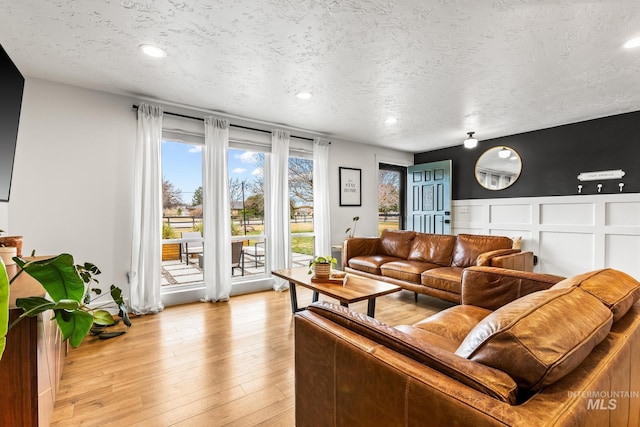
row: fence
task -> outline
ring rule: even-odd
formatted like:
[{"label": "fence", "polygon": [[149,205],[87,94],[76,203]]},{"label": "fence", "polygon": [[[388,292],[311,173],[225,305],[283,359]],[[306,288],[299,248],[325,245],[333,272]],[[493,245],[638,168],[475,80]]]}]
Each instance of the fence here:
[{"label": "fence", "polygon": [[399,217],[401,216],[397,213],[379,213],[378,216],[378,222],[399,222]]},{"label": "fence", "polygon": [[199,227],[202,223],[202,217],[178,216],[163,216],[163,222],[174,228],[194,228],[197,224]]},{"label": "fence", "polygon": [[[197,224],[199,227],[202,223],[202,217],[178,216],[163,216],[163,222],[174,228],[194,228]],[[378,213],[378,222],[388,222],[395,223],[399,222],[399,213]],[[291,218],[291,223],[304,223],[313,221],[313,215],[296,215]],[[253,217],[249,217],[245,220],[247,225],[264,225],[264,216],[255,216]],[[232,220],[236,223],[240,225],[244,224],[242,216],[232,216]]]}]

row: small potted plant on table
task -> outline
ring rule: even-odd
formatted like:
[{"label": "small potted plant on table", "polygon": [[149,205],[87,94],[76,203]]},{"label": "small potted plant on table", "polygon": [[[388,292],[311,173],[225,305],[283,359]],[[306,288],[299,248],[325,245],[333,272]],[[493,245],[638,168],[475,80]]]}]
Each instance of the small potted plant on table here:
[{"label": "small potted plant on table", "polygon": [[326,278],[328,279],[331,275],[331,268],[337,264],[337,259],[330,256],[319,256],[311,259],[309,264],[309,268],[308,275],[313,273],[315,278]]}]

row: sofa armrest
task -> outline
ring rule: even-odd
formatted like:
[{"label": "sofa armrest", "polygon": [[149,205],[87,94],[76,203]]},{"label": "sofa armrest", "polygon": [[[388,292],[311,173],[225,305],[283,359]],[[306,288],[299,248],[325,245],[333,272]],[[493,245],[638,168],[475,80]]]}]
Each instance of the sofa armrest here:
[{"label": "sofa armrest", "polygon": [[467,268],[462,272],[461,291],[461,303],[494,310],[512,301],[530,293],[547,289],[564,279],[564,277],[554,275],[529,272],[492,267],[476,266]]},{"label": "sofa armrest", "polygon": [[533,271],[534,261],[534,257],[533,252],[528,251],[524,252],[521,252],[492,257],[490,261],[490,266],[495,267],[516,270],[531,272]]},{"label": "sofa armrest", "polygon": [[491,266],[491,261],[492,263],[493,258],[498,257],[516,254],[521,252],[519,249],[497,249],[499,250],[494,250],[482,253],[477,257],[475,265],[478,266]]},{"label": "sofa armrest", "polygon": [[380,238],[364,238],[356,237],[343,240],[342,263],[342,269],[348,265],[348,260],[357,256],[368,256],[377,254]]},{"label": "sofa armrest", "polygon": [[[410,358],[438,371],[469,387],[488,395],[500,401],[515,405],[517,394],[517,386],[513,380],[503,372],[482,364],[457,356],[453,352],[443,349],[428,342],[424,343],[400,330],[389,326],[377,320],[356,312],[348,308],[325,302],[317,302],[310,305],[305,312],[296,314],[296,329],[297,319],[303,317],[309,320],[314,319],[314,314],[322,317],[367,339],[375,342],[397,353]],[[317,345],[313,344],[317,353],[321,351]],[[296,336],[296,348],[299,340],[304,338]]]}]

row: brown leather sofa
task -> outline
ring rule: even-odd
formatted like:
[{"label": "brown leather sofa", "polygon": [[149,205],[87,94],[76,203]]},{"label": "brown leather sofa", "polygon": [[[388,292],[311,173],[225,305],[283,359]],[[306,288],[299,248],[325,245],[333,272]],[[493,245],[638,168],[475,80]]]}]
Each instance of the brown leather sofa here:
[{"label": "brown leather sofa", "polygon": [[350,238],[343,241],[342,267],[345,271],[392,283],[414,292],[428,295],[452,302],[460,303],[462,272],[464,268],[477,265],[498,267],[524,271],[533,271],[533,253],[512,249],[513,241],[509,237],[465,234],[453,235],[444,235],[421,233],[410,231],[385,230],[379,238]]},{"label": "brown leather sofa", "polygon": [[[320,302],[295,315],[295,397],[297,426],[592,426],[640,426],[640,314],[640,284],[630,276],[612,269],[599,270],[557,282],[559,277],[485,267],[470,267],[462,276],[463,302],[413,325],[392,327],[344,307]],[[464,304],[467,293],[476,305]],[[484,292],[496,286],[499,292]]]}]

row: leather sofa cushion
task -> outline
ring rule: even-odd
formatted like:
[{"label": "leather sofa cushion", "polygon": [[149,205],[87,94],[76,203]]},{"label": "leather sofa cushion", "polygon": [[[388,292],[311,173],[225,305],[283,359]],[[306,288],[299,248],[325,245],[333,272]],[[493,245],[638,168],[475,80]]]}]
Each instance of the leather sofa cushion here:
[{"label": "leather sofa cushion", "polygon": [[508,303],[533,292],[549,289],[554,285],[565,279],[565,277],[547,274],[543,274],[491,267],[474,266],[463,269],[462,275],[461,304],[479,306],[491,310],[495,310]]},{"label": "leather sofa cushion", "polygon": [[380,254],[405,259],[407,259],[411,246],[412,241],[416,235],[416,231],[396,230],[384,230],[380,238],[378,249]]},{"label": "leather sofa cushion", "polygon": [[441,372],[470,387],[499,400],[514,405],[516,401],[518,388],[515,382],[505,373],[493,368],[467,360],[439,347],[428,342],[423,342],[401,331],[360,313],[351,310],[347,308],[324,302],[317,302],[308,306],[307,310],[317,314],[339,325],[355,332],[394,351]]},{"label": "leather sofa cushion", "polygon": [[433,345],[450,352],[454,354],[460,343],[438,334],[410,325],[399,325],[394,328],[408,335],[426,345]]},{"label": "leather sofa cushion", "polygon": [[452,252],[456,241],[456,236],[450,235],[445,235],[418,233],[412,241],[410,250],[407,259],[412,260],[421,261],[436,264],[440,266],[449,266],[451,263]]},{"label": "leather sofa cushion", "polygon": [[387,262],[380,267],[381,273],[384,277],[385,276],[419,284],[421,281],[421,273],[429,269],[440,267],[438,265],[419,261],[403,260],[399,261]]},{"label": "leather sofa cushion", "polygon": [[530,294],[503,306],[486,317],[472,330],[455,352],[459,355],[508,373],[525,390],[536,391],[560,379],[577,367],[607,335],[612,325],[613,314],[594,297],[576,287],[561,289],[551,289]]},{"label": "leather sofa cushion", "polygon": [[396,261],[402,261],[402,259],[394,257],[389,256],[377,255],[372,255],[368,256],[359,256],[351,258],[348,262],[348,266],[353,269],[362,271],[373,274],[380,275],[382,274],[380,268],[383,264]]},{"label": "leather sofa cushion", "polygon": [[461,279],[463,268],[457,267],[440,267],[438,268],[431,269],[422,273],[420,283],[431,288],[442,290],[453,293],[460,295],[461,291]]},{"label": "leather sofa cushion", "polygon": [[413,327],[436,334],[451,340],[457,343],[456,348],[452,350],[455,351],[472,329],[483,319],[493,312],[487,309],[470,305],[456,305],[432,315],[421,321],[413,325]]},{"label": "leather sofa cushion", "polygon": [[510,238],[501,236],[473,235],[467,234],[458,234],[453,251],[452,261],[451,265],[459,267],[467,267],[475,265],[479,255],[483,253],[500,249],[511,249],[513,243]]},{"label": "leather sofa cushion", "polygon": [[612,269],[601,269],[566,279],[556,284],[553,288],[563,288],[576,286],[597,298],[606,306],[610,309],[613,314],[613,321],[615,322],[625,315],[630,308],[640,298],[640,283],[629,275],[620,271]]}]

